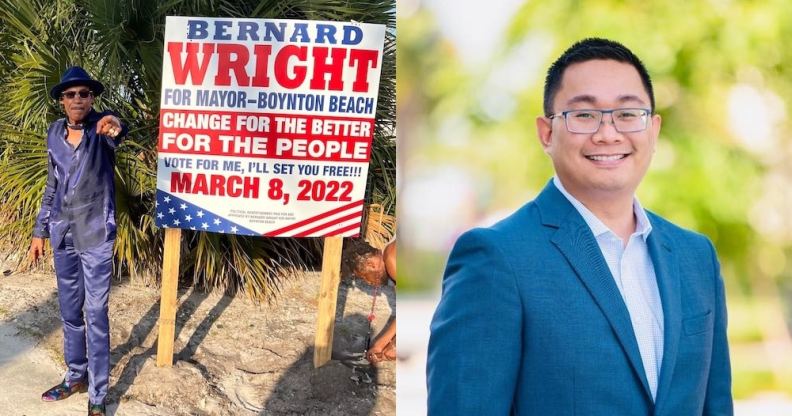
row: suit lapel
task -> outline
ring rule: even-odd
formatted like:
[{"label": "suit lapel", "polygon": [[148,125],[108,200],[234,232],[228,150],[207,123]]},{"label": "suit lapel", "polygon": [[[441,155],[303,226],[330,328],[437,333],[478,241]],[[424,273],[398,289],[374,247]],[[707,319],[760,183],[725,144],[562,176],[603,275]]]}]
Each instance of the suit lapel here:
[{"label": "suit lapel", "polygon": [[650,391],[643,366],[639,350],[628,311],[612,275],[605,262],[598,245],[589,228],[581,218],[582,224],[574,224],[573,220],[566,226],[562,226],[553,236],[551,240],[567,259],[579,278],[592,296],[612,327],[636,374],[639,378],[648,396],[652,397]]},{"label": "suit lapel", "polygon": [[681,330],[681,300],[679,270],[679,265],[668,239],[664,236],[662,226],[659,221],[653,221],[653,229],[647,241],[648,250],[653,262],[664,315],[664,337],[663,358],[658,383],[656,406],[658,413],[670,388],[678,352]]},{"label": "suit lapel", "polygon": [[627,307],[626,306],[592,232],[581,216],[551,181],[536,199],[544,225],[559,229],[552,235],[551,241],[566,258],[610,324],[647,396],[651,401],[651,394]]}]

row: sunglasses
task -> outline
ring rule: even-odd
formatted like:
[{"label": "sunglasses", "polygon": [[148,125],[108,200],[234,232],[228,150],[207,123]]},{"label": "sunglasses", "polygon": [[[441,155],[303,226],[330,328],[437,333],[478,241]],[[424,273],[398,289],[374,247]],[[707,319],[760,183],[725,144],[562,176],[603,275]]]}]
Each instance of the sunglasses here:
[{"label": "sunglasses", "polygon": [[69,99],[73,99],[78,95],[82,98],[87,98],[91,96],[93,96],[93,92],[89,90],[82,90],[78,91],[70,91],[62,92],[60,96]]}]

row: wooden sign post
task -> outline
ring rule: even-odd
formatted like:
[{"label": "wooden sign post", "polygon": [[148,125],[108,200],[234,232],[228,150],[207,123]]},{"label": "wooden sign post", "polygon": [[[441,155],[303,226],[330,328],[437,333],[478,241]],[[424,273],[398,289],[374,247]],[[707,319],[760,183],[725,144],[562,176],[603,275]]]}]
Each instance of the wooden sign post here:
[{"label": "wooden sign post", "polygon": [[158,339],[157,360],[157,367],[171,367],[173,362],[173,356],[175,332],[175,320],[177,308],[177,297],[181,236],[181,229],[173,228],[165,228],[163,255],[162,280]]},{"label": "wooden sign post", "polygon": [[334,236],[324,238],[324,243],[320,291],[318,297],[318,308],[314,355],[314,367],[318,368],[327,363],[331,357],[338,290],[340,282],[340,269],[343,240],[341,236]]}]

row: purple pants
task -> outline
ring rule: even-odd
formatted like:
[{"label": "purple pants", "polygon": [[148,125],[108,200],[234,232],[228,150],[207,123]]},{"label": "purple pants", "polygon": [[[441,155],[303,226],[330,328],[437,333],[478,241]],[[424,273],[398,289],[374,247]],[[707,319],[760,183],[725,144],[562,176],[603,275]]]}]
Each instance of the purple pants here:
[{"label": "purple pants", "polygon": [[112,270],[112,255],[114,241],[107,241],[95,247],[79,252],[74,249],[71,231],[65,237],[61,246],[53,250],[58,292],[58,296],[64,333],[64,352],[65,362],[68,368],[65,378],[69,381],[88,380],[89,386],[89,400],[93,403],[103,403],[108,390],[110,345],[109,337],[108,300]]}]

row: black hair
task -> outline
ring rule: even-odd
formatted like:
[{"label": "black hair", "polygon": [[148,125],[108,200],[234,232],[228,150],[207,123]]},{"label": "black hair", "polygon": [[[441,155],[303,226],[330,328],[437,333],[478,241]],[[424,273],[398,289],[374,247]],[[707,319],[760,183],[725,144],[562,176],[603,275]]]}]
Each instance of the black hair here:
[{"label": "black hair", "polygon": [[567,49],[549,68],[545,79],[543,109],[546,116],[553,114],[553,101],[560,87],[564,71],[571,65],[592,60],[612,60],[632,65],[638,72],[651,103],[651,111],[654,112],[655,106],[655,101],[651,79],[643,63],[635,54],[622,44],[614,41],[600,38],[587,38],[577,42]]}]

